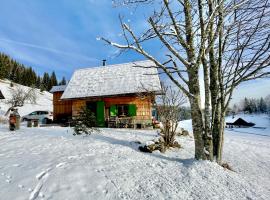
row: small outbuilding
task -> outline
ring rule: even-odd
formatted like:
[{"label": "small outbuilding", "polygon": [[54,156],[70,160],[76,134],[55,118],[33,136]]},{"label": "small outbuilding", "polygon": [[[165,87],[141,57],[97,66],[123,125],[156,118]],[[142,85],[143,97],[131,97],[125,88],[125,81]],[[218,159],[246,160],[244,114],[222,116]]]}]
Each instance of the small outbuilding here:
[{"label": "small outbuilding", "polygon": [[226,125],[226,127],[231,128],[237,127],[238,128],[246,128],[254,126],[255,124],[250,122],[246,122],[244,119],[240,118],[238,118],[235,122],[231,123],[232,122],[227,122]]},{"label": "small outbuilding", "polygon": [[72,101],[67,101],[69,100],[63,101],[62,102],[61,97],[65,90],[67,86],[68,85],[60,85],[58,86],[53,86],[50,92],[53,93],[53,120],[56,122],[67,122],[70,118],[71,120],[72,112]]}]

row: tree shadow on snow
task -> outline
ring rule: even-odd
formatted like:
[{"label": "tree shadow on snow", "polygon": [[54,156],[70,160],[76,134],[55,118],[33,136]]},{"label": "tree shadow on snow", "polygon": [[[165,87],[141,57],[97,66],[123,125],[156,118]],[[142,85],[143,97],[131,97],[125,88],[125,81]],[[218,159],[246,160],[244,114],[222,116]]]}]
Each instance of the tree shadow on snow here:
[{"label": "tree shadow on snow", "polygon": [[111,137],[103,135],[92,135],[94,139],[95,139],[111,144],[115,145],[119,145],[130,148],[140,153],[148,156],[152,156],[159,159],[164,160],[171,162],[175,162],[180,163],[184,165],[184,167],[188,167],[187,168],[193,165],[196,161],[194,158],[190,158],[184,159],[172,157],[168,157],[159,153],[158,154],[154,152],[155,153],[148,153],[142,152],[137,148],[142,145],[136,142],[138,141],[130,141],[118,139]]},{"label": "tree shadow on snow", "polygon": [[188,158],[184,159],[172,157],[168,157],[164,155],[160,154],[150,153],[148,154],[150,155],[157,158],[165,160],[171,162],[175,162],[183,164],[186,168],[187,168],[193,165],[196,161],[194,158]]},{"label": "tree shadow on snow", "polygon": [[140,144],[136,143],[136,141],[130,141],[122,140],[107,136],[99,134],[94,134],[96,135],[92,135],[94,139],[95,139],[105,142],[115,145],[120,145],[131,148],[137,151],[139,151],[138,148]]}]

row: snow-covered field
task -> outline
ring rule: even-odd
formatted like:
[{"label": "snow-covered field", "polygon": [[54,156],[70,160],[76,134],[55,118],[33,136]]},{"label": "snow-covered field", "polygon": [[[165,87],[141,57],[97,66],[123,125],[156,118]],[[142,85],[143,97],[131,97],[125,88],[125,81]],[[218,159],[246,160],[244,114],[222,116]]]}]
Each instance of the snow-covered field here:
[{"label": "snow-covered field", "polygon": [[[56,200],[99,199],[221,199],[269,199],[270,193],[270,137],[237,132],[233,130],[226,130],[224,153],[224,160],[228,162],[235,172],[224,169],[214,163],[194,160],[194,144],[192,137],[177,137],[183,148],[170,150],[164,154],[157,152],[151,154],[138,152],[138,141],[143,142],[153,139],[156,135],[156,131],[150,130],[109,129],[101,129],[99,133],[95,133],[87,137],[72,135],[72,129],[59,127],[28,128],[24,127],[14,133],[10,133],[5,125],[0,125],[0,199],[6,200],[27,199],[52,199]],[[183,121],[182,126],[190,129],[190,121]],[[245,131],[256,133],[257,129],[249,128]],[[266,118],[266,116],[260,116],[256,118]]]},{"label": "snow-covered field", "polygon": [[[39,89],[36,90],[37,99],[37,103],[35,104],[26,103],[24,106],[19,108],[18,110],[20,115],[23,116],[28,114],[34,111],[39,110],[46,110],[53,111],[52,100],[53,97],[51,93],[45,91],[41,93]],[[28,91],[29,89],[29,87],[20,85],[15,83],[12,83],[15,85],[12,87],[10,87],[10,81],[6,80],[1,80],[0,78],[0,89],[2,92],[5,98],[8,99],[11,97],[11,93],[14,88],[19,87],[23,88],[23,90]],[[0,115],[3,115],[8,109],[9,107],[10,106],[5,103],[6,100],[0,100]]]},{"label": "snow-covered field", "polygon": [[[0,124],[0,200],[51,199],[55,200],[100,199],[226,199],[269,199],[270,193],[270,120],[266,115],[238,115],[233,119],[228,116],[227,121],[233,121],[240,117],[246,120],[256,123],[256,128],[226,129],[224,155],[224,161],[228,162],[235,172],[226,170],[214,163],[194,160],[194,142],[192,137],[177,137],[183,148],[179,149],[173,149],[163,154],[156,152],[152,154],[138,152],[138,141],[143,142],[153,139],[158,134],[153,130],[104,129],[87,137],[72,135],[72,129],[59,127],[27,128],[23,124],[20,130],[13,133],[9,132],[7,125]],[[24,115],[36,110],[52,110],[52,95],[47,92],[40,93],[37,89],[38,100],[36,105],[28,104],[18,110],[20,114]],[[6,98],[10,98],[10,91],[9,82],[0,80],[0,88]],[[185,129],[191,130],[191,121],[187,120],[180,123]],[[0,115],[6,111],[8,106],[0,101]]]}]

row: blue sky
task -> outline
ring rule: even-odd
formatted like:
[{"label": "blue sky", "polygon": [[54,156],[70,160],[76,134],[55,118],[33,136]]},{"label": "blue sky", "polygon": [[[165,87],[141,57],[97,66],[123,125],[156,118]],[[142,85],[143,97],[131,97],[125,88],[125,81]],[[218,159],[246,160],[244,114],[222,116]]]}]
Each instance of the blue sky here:
[{"label": "blue sky", "polygon": [[[122,7],[113,8],[111,0],[10,0],[1,0],[0,15],[0,51],[8,54],[17,60],[29,66],[32,66],[40,75],[45,71],[50,73],[54,70],[59,78],[66,76],[68,80],[75,69],[101,65],[102,59],[107,59],[107,63],[112,64],[144,59],[140,55],[130,52],[117,56],[117,49],[104,44],[102,41],[98,41],[96,38],[101,36],[109,38],[115,41],[121,41],[120,33],[119,14],[124,15],[126,20],[138,31],[142,30],[146,26],[145,19],[145,13],[151,8],[138,9]],[[261,81],[255,81],[251,83],[245,84],[238,89],[234,96],[235,101],[244,96],[259,97],[270,93],[270,79]],[[151,53],[156,56],[161,56],[164,51],[153,43],[151,45]]]},{"label": "blue sky", "polygon": [[91,0],[81,0],[77,1],[71,0],[26,0],[22,1],[14,0],[1,0],[0,15],[0,51],[4,52],[23,63],[33,67],[38,72],[41,74],[45,71],[52,72],[50,71],[55,70],[58,76],[63,76],[70,77],[74,69],[78,68],[101,65],[101,59],[107,59],[110,64],[126,62],[143,58],[132,52],[116,57],[117,50],[105,44],[101,41],[96,40],[97,37],[102,36],[110,38],[119,41],[120,37],[119,21],[118,16],[122,14],[136,27],[143,27],[145,18],[142,12],[136,12],[136,17],[133,13],[133,9],[113,8],[110,0],[101,0],[97,1]]}]

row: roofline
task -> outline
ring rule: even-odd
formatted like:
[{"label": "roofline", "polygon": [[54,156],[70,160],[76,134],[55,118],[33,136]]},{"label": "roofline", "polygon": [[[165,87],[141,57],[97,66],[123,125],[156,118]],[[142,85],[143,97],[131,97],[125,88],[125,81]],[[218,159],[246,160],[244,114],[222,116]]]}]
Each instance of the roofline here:
[{"label": "roofline", "polygon": [[139,94],[152,94],[157,95],[161,94],[161,91],[152,91],[150,92],[146,92],[130,93],[116,94],[110,95],[94,96],[81,97],[67,98],[60,98],[60,100],[71,100],[82,99],[97,98],[102,98],[111,97],[122,96],[120,97],[132,95],[135,96]]},{"label": "roofline", "polygon": [[61,92],[64,92],[66,90],[62,90],[60,91],[51,91],[53,92],[49,91],[51,93]]},{"label": "roofline", "polygon": [[[49,92],[51,93],[60,92],[64,92],[67,86],[67,84],[65,85],[57,85],[53,86]],[[52,92],[53,88],[61,88],[61,89],[61,90],[57,90],[53,91]],[[62,90],[63,87],[65,88],[63,89]]]},{"label": "roofline", "polygon": [[120,65],[124,65],[134,63],[146,62],[150,62],[154,63],[153,61],[149,60],[140,60],[138,61],[127,62],[123,63],[113,64],[103,66],[103,65],[89,67],[76,69],[74,72],[77,71],[85,70],[90,69],[98,68],[111,67],[115,67]]}]

